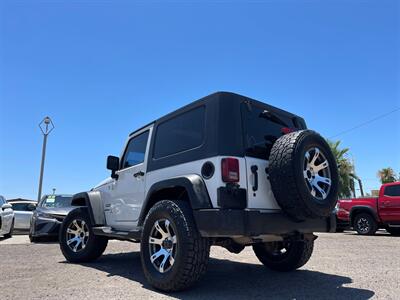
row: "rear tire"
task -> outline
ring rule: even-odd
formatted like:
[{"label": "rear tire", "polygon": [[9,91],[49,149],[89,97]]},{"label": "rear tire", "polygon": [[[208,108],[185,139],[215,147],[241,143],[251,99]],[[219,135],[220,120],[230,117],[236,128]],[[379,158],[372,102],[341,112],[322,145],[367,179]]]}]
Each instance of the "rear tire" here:
[{"label": "rear tire", "polygon": [[93,261],[102,255],[106,248],[108,241],[107,237],[95,235],[93,232],[87,209],[83,208],[77,208],[69,213],[63,222],[60,229],[59,238],[60,248],[65,258],[70,262],[76,263]]},{"label": "rear tire", "polygon": [[253,249],[259,261],[269,268],[276,271],[292,271],[301,267],[306,264],[311,257],[313,250],[314,245],[314,241],[306,240],[302,241],[296,241],[274,242],[261,243],[253,245]]},{"label": "rear tire", "polygon": [[357,215],[356,215],[354,219],[353,226],[356,231],[359,235],[374,235],[376,232],[378,228],[377,227],[377,223],[373,217],[373,216],[367,213],[361,213]]},{"label": "rear tire", "polygon": [[193,285],[205,274],[209,258],[210,244],[208,239],[201,237],[195,225],[192,210],[188,203],[184,201],[176,201],[164,200],[155,204],[148,213],[145,220],[141,241],[141,261],[145,276],[149,283],[154,287],[163,291],[176,291],[183,290]]},{"label": "rear tire", "polygon": [[391,234],[391,235],[396,236],[400,236],[400,228],[396,227],[398,228],[392,228],[390,227],[385,230]]}]

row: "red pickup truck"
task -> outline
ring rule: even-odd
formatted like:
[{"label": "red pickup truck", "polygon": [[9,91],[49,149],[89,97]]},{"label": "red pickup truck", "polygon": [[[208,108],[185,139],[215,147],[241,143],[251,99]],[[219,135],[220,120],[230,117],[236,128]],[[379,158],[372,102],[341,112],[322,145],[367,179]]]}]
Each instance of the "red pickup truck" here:
[{"label": "red pickup truck", "polygon": [[344,223],[353,228],[361,235],[374,235],[378,228],[383,228],[393,235],[400,235],[400,182],[395,182],[382,185],[378,197],[362,198],[344,199],[338,201],[337,216],[338,223],[343,225]]}]

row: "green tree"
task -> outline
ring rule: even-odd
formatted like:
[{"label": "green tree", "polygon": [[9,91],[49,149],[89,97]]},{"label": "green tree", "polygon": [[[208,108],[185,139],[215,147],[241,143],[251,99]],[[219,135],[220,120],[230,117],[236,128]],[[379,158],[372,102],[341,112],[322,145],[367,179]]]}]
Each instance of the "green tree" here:
[{"label": "green tree", "polygon": [[354,180],[359,180],[355,173],[353,163],[344,155],[349,152],[349,148],[345,148],[341,149],[340,146],[341,141],[337,141],[333,142],[328,140],[328,143],[332,151],[337,163],[339,176],[339,189],[338,193],[340,198],[346,198],[351,197],[353,191],[354,194]]},{"label": "green tree", "polygon": [[389,168],[382,168],[382,169],[378,171],[377,175],[380,180],[382,184],[394,182],[398,180],[394,171],[392,168],[388,167]]}]

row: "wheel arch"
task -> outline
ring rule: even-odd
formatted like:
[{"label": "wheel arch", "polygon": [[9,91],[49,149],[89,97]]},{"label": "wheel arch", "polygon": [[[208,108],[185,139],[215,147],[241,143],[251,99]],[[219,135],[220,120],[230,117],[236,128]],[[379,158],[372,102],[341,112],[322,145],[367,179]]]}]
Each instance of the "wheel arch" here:
[{"label": "wheel arch", "polygon": [[187,200],[189,203],[192,209],[212,208],[210,198],[207,189],[203,180],[199,175],[187,175],[185,176],[177,177],[157,182],[152,185],[148,191],[140,213],[138,225],[142,226],[148,212],[153,205],[159,201],[168,199],[175,200]]},{"label": "wheel arch", "polygon": [[361,213],[365,213],[369,214],[373,217],[376,222],[380,222],[379,221],[376,211],[374,211],[371,207],[367,206],[355,206],[351,209],[349,218],[350,220],[350,226],[354,226],[354,220],[357,215]]},{"label": "wheel arch", "polygon": [[78,207],[86,207],[89,213],[90,219],[93,226],[100,226],[105,225],[105,217],[103,208],[103,204],[101,199],[101,195],[99,191],[91,191],[87,192],[83,192],[73,195],[71,202],[71,206]]}]

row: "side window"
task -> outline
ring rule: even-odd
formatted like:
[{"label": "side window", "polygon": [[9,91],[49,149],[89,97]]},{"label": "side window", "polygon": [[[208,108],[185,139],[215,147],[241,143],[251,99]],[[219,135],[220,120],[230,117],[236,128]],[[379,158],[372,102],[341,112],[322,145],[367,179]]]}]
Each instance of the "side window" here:
[{"label": "side window", "polygon": [[205,122],[205,107],[203,106],[186,112],[160,124],[158,126],[155,138],[154,154],[154,158],[160,158],[195,148],[201,146],[204,140]]},{"label": "side window", "polygon": [[400,185],[390,185],[392,186],[388,186],[385,188],[384,195],[387,196],[391,196],[396,197],[400,196]]},{"label": "side window", "polygon": [[122,162],[122,168],[127,168],[144,162],[146,149],[149,134],[149,130],[135,137],[130,140],[124,154]]},{"label": "side window", "polygon": [[0,206],[2,206],[5,202],[3,197],[1,195],[0,197]]}]

